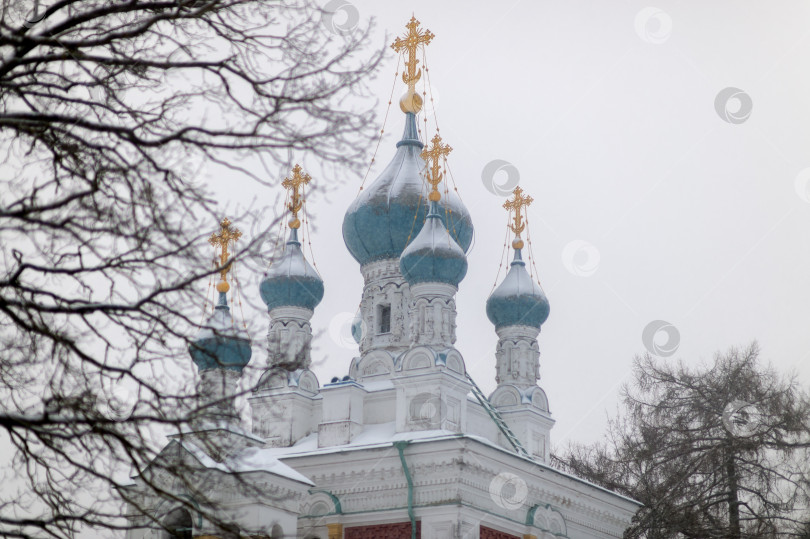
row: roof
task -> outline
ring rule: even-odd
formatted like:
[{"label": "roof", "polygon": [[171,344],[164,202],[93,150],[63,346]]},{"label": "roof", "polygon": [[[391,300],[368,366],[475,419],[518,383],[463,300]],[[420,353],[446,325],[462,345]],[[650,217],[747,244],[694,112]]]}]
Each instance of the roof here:
[{"label": "roof", "polygon": [[224,462],[218,462],[213,459],[197,446],[191,443],[183,441],[177,443],[199,461],[204,467],[230,473],[265,472],[284,477],[310,486],[314,486],[313,482],[303,475],[281,461],[273,455],[270,449],[266,448],[247,447],[236,453],[228,455]]},{"label": "roof", "polygon": [[425,443],[456,439],[467,439],[484,445],[515,458],[528,462],[540,468],[544,471],[551,472],[639,506],[644,504],[635,500],[548,465],[519,455],[514,452],[495,443],[485,437],[439,429],[435,430],[404,432],[396,432],[395,422],[389,422],[366,426],[349,444],[319,448],[317,432],[309,435],[290,447],[267,448],[268,453],[281,460],[288,458],[331,454],[380,448],[391,447],[398,441],[408,441],[412,443]]}]

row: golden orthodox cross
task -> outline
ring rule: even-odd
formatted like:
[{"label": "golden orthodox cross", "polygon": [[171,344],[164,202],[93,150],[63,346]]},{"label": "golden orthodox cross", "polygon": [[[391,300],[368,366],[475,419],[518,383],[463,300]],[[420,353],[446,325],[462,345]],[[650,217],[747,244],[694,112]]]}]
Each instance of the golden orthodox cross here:
[{"label": "golden orthodox cross", "polygon": [[221,292],[226,292],[229,288],[226,281],[226,276],[230,269],[230,264],[226,265],[229,257],[228,246],[231,242],[237,241],[242,235],[240,231],[235,228],[231,228],[231,222],[228,218],[224,218],[220,224],[220,229],[219,233],[213,233],[209,239],[208,242],[216,248],[220,248],[220,264],[223,268],[221,271],[221,282],[216,288]]},{"label": "golden orthodox cross", "polygon": [[442,181],[443,177],[440,171],[440,159],[448,155],[452,150],[450,146],[443,143],[438,133],[432,138],[432,147],[428,150],[426,147],[420,155],[424,160],[429,162],[429,169],[427,175],[427,181],[432,186],[432,190],[429,196],[430,201],[440,201],[440,194],[438,190],[438,184]]},{"label": "golden orthodox cross", "polygon": [[525,227],[521,210],[527,207],[533,202],[533,198],[527,195],[523,197],[523,191],[518,185],[513,192],[514,198],[511,200],[507,200],[503,205],[503,207],[511,212],[514,212],[513,223],[508,226],[519,238]]},{"label": "golden orthodox cross", "polygon": [[[408,86],[407,96],[411,96],[415,95],[415,84],[421,79],[421,69],[416,68],[419,61],[417,58],[417,52],[420,45],[428,45],[435,35],[427,29],[423,31],[419,28],[420,22],[413,17],[406,26],[408,33],[404,38],[397,37],[391,45],[392,49],[399,53],[405,51],[408,53],[408,58],[405,63],[408,71],[403,71],[402,78],[403,82]],[[417,99],[419,102],[416,110],[406,110],[406,112],[417,112],[421,107],[421,100]]]},{"label": "golden orthodox cross", "polygon": [[300,221],[298,218],[298,212],[302,209],[303,201],[302,194],[299,189],[310,182],[311,178],[308,174],[304,173],[300,165],[296,164],[292,171],[292,178],[286,177],[282,183],[283,187],[291,192],[290,203],[289,201],[288,208],[293,215],[293,219],[288,223],[291,228],[296,229],[300,227]]}]

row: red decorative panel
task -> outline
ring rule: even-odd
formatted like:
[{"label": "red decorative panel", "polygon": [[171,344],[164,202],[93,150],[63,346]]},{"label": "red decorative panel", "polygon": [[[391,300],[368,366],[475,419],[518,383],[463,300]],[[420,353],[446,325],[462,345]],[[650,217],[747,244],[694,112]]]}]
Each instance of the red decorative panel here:
[{"label": "red decorative panel", "polygon": [[[411,539],[411,526],[410,522],[400,523],[375,525],[350,527],[344,529],[344,539]],[[416,523],[416,538],[421,539],[421,524],[418,520]]]},{"label": "red decorative panel", "polygon": [[520,539],[522,537],[513,535],[503,532],[482,526],[480,526],[480,539]]}]

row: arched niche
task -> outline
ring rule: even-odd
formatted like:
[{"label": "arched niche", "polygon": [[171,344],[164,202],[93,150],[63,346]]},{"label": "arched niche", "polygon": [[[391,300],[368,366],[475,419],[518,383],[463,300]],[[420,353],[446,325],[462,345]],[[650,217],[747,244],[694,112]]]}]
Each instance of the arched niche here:
[{"label": "arched niche", "polygon": [[166,515],[161,521],[163,529],[162,539],[192,539],[193,529],[193,523],[191,513],[186,509],[182,507],[177,507]]},{"label": "arched niche", "polygon": [[287,373],[274,369],[270,369],[262,374],[256,387],[256,391],[285,388],[287,384]]},{"label": "arched niche", "polygon": [[549,407],[547,395],[543,389],[539,387],[535,387],[530,389],[530,393],[531,401],[532,405],[536,407],[545,412],[549,412]]},{"label": "arched niche", "polygon": [[298,380],[298,387],[302,390],[313,394],[318,393],[319,389],[319,382],[315,374],[310,370],[306,368],[301,374]]},{"label": "arched niche", "polygon": [[304,501],[301,506],[301,514],[310,517],[320,517],[333,514],[340,514],[342,510],[339,499],[332,493],[325,491],[313,491]]},{"label": "arched niche", "polygon": [[492,394],[489,399],[493,406],[498,407],[514,406],[521,402],[521,395],[519,390],[515,387],[511,385],[501,385]]},{"label": "arched niche", "polygon": [[458,374],[463,375],[465,374],[466,370],[463,358],[458,350],[452,349],[447,352],[445,359],[445,364],[447,369]]},{"label": "arched niche", "polygon": [[358,361],[358,367],[357,372],[360,380],[370,377],[384,375],[391,375],[394,370],[394,362],[389,353],[381,350],[377,350],[369,353]]},{"label": "arched niche", "polygon": [[411,371],[429,368],[435,365],[435,353],[427,347],[417,347],[406,352],[401,361],[401,371]]}]

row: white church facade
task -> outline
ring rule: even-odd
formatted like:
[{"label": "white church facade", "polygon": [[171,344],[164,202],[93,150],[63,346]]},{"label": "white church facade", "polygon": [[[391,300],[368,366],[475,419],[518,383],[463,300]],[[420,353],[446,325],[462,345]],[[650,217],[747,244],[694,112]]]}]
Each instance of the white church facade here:
[{"label": "white church facade", "polygon": [[[199,371],[198,390],[211,405],[209,419],[172,438],[157,460],[182,463],[189,472],[184,480],[144,471],[125,492],[140,508],[130,512],[128,539],[155,537],[253,537],[317,539],[423,538],[544,539],[621,538],[640,504],[550,466],[550,435],[554,424],[545,392],[539,385],[540,329],[549,315],[549,301],[524,261],[525,208],[532,202],[518,187],[507,202],[513,235],[510,270],[487,300],[487,315],[499,338],[493,361],[498,388],[485,397],[466,371],[464,359],[456,347],[456,293],[467,269],[466,253],[473,238],[473,222],[459,197],[443,181],[442,165],[450,150],[437,134],[427,146],[416,128],[423,101],[413,88],[420,75],[415,53],[434,37],[412,18],[406,36],[393,45],[407,56],[404,80],[409,89],[400,102],[405,126],[390,163],[376,180],[362,190],[343,218],[343,235],[347,248],[358,262],[364,281],[359,314],[352,329],[360,350],[345,376],[322,384],[311,370],[311,318],[324,293],[324,282],[303,255],[299,238],[300,187],[310,180],[298,166],[284,183],[290,192],[289,237],[282,254],[267,271],[259,290],[269,312],[266,372],[248,398],[253,427],[247,431],[237,415],[232,398],[253,350],[247,335],[233,324],[227,301],[227,269],[218,287],[220,302],[189,350]],[[234,233],[226,220],[217,238],[223,245],[223,262]],[[210,508],[195,510],[194,490],[206,489]],[[146,482],[163,482],[165,496],[147,495]],[[224,528],[205,516],[212,510],[233,528]]]}]

